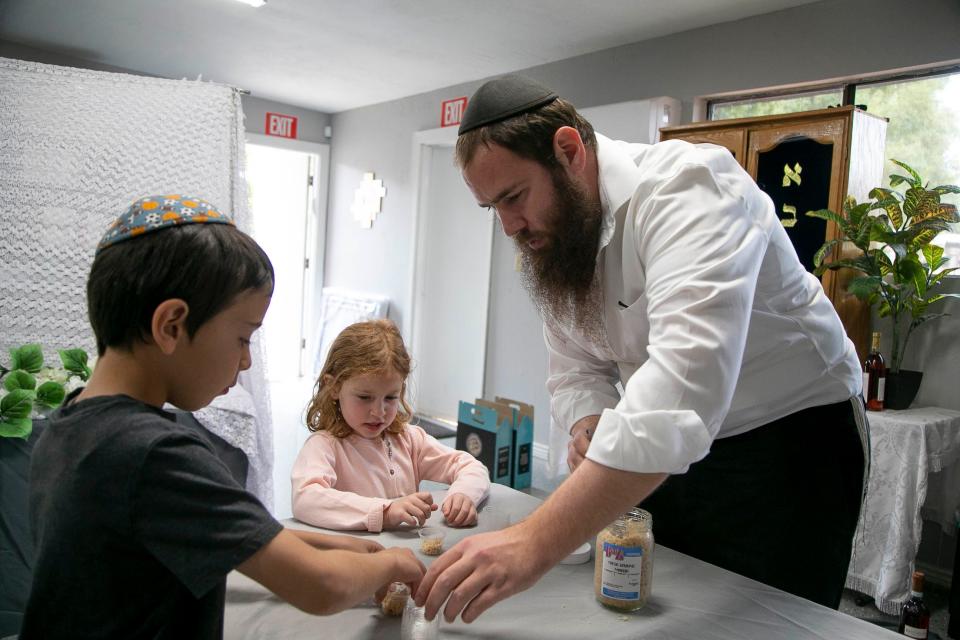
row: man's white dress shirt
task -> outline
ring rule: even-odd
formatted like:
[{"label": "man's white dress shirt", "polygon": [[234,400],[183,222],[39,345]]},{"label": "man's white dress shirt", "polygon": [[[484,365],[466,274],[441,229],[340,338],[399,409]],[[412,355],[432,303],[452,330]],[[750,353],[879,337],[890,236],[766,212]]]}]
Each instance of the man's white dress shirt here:
[{"label": "man's white dress shirt", "polygon": [[713,439],[740,434],[805,408],[843,401],[859,393],[862,380],[857,354],[819,280],[803,268],[770,200],[728,152],[721,147],[669,141],[654,145],[630,144],[598,136],[599,185],[604,217],[598,261],[602,279],[606,344],[595,344],[573,328],[544,331],[550,358],[548,385],[554,419],[568,431],[582,416],[602,415],[586,456],[604,466],[635,472],[681,473],[708,454]]}]

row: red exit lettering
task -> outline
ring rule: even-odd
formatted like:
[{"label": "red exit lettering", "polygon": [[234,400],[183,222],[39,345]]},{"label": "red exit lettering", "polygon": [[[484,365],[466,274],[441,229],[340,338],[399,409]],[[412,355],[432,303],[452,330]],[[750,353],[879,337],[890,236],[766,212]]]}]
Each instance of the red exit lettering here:
[{"label": "red exit lettering", "polygon": [[283,114],[267,112],[266,117],[265,129],[267,135],[295,139],[297,138],[297,117]]},{"label": "red exit lettering", "polygon": [[451,100],[443,101],[441,107],[441,127],[456,125],[460,123],[467,104],[467,97],[462,97]]}]

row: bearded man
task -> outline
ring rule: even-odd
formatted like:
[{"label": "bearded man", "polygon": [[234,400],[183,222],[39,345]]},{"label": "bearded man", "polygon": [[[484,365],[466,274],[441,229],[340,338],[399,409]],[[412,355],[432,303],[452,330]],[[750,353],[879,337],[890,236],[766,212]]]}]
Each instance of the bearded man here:
[{"label": "bearded man", "polygon": [[529,518],[503,531],[472,536],[453,547],[431,566],[415,597],[431,619],[446,601],[445,618],[470,621],[497,601],[526,588],[584,541],[637,503],[652,513],[656,542],[835,609],[840,604],[869,461],[857,355],[819,281],[804,269],[768,198],[725,148],[674,141],[650,145],[615,142],[596,133],[568,102],[530,79],[511,74],[483,84],[471,99],[459,132],[456,154],[464,179],[480,206],[494,210],[521,252],[525,285],[544,319],[552,416],[571,433],[568,461],[573,473]]}]

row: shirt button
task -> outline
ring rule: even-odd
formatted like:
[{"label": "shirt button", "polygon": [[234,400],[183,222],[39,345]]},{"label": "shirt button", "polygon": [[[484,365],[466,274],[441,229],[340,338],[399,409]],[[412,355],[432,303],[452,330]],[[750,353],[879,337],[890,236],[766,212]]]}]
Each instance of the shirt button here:
[{"label": "shirt button", "polygon": [[395,470],[394,469],[390,469],[390,474],[393,475],[395,474]]}]

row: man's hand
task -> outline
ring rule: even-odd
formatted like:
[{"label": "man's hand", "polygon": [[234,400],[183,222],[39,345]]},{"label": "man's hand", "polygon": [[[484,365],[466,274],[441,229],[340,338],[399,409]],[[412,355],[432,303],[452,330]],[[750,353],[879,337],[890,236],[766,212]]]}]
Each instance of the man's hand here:
[{"label": "man's hand", "polygon": [[460,493],[455,493],[447,496],[442,505],[441,511],[447,522],[450,526],[457,527],[462,527],[476,524],[477,520],[477,511],[476,506],[471,499],[464,494]]},{"label": "man's hand", "polygon": [[568,443],[568,466],[571,472],[575,471],[578,466],[583,462],[592,437],[600,418],[600,415],[591,415],[580,419],[576,422],[571,430],[571,439]]},{"label": "man's hand", "polygon": [[474,535],[464,539],[434,561],[415,593],[415,601],[420,606],[426,605],[426,617],[433,620],[446,600],[444,615],[447,622],[453,622],[459,613],[464,622],[471,622],[495,603],[532,586],[553,565],[543,554],[530,552],[536,544],[524,528],[524,522],[504,530]]},{"label": "man's hand", "polygon": [[422,525],[438,507],[433,501],[432,495],[428,492],[418,492],[395,500],[385,509],[383,516],[383,528],[396,528],[403,524],[416,527]]}]

